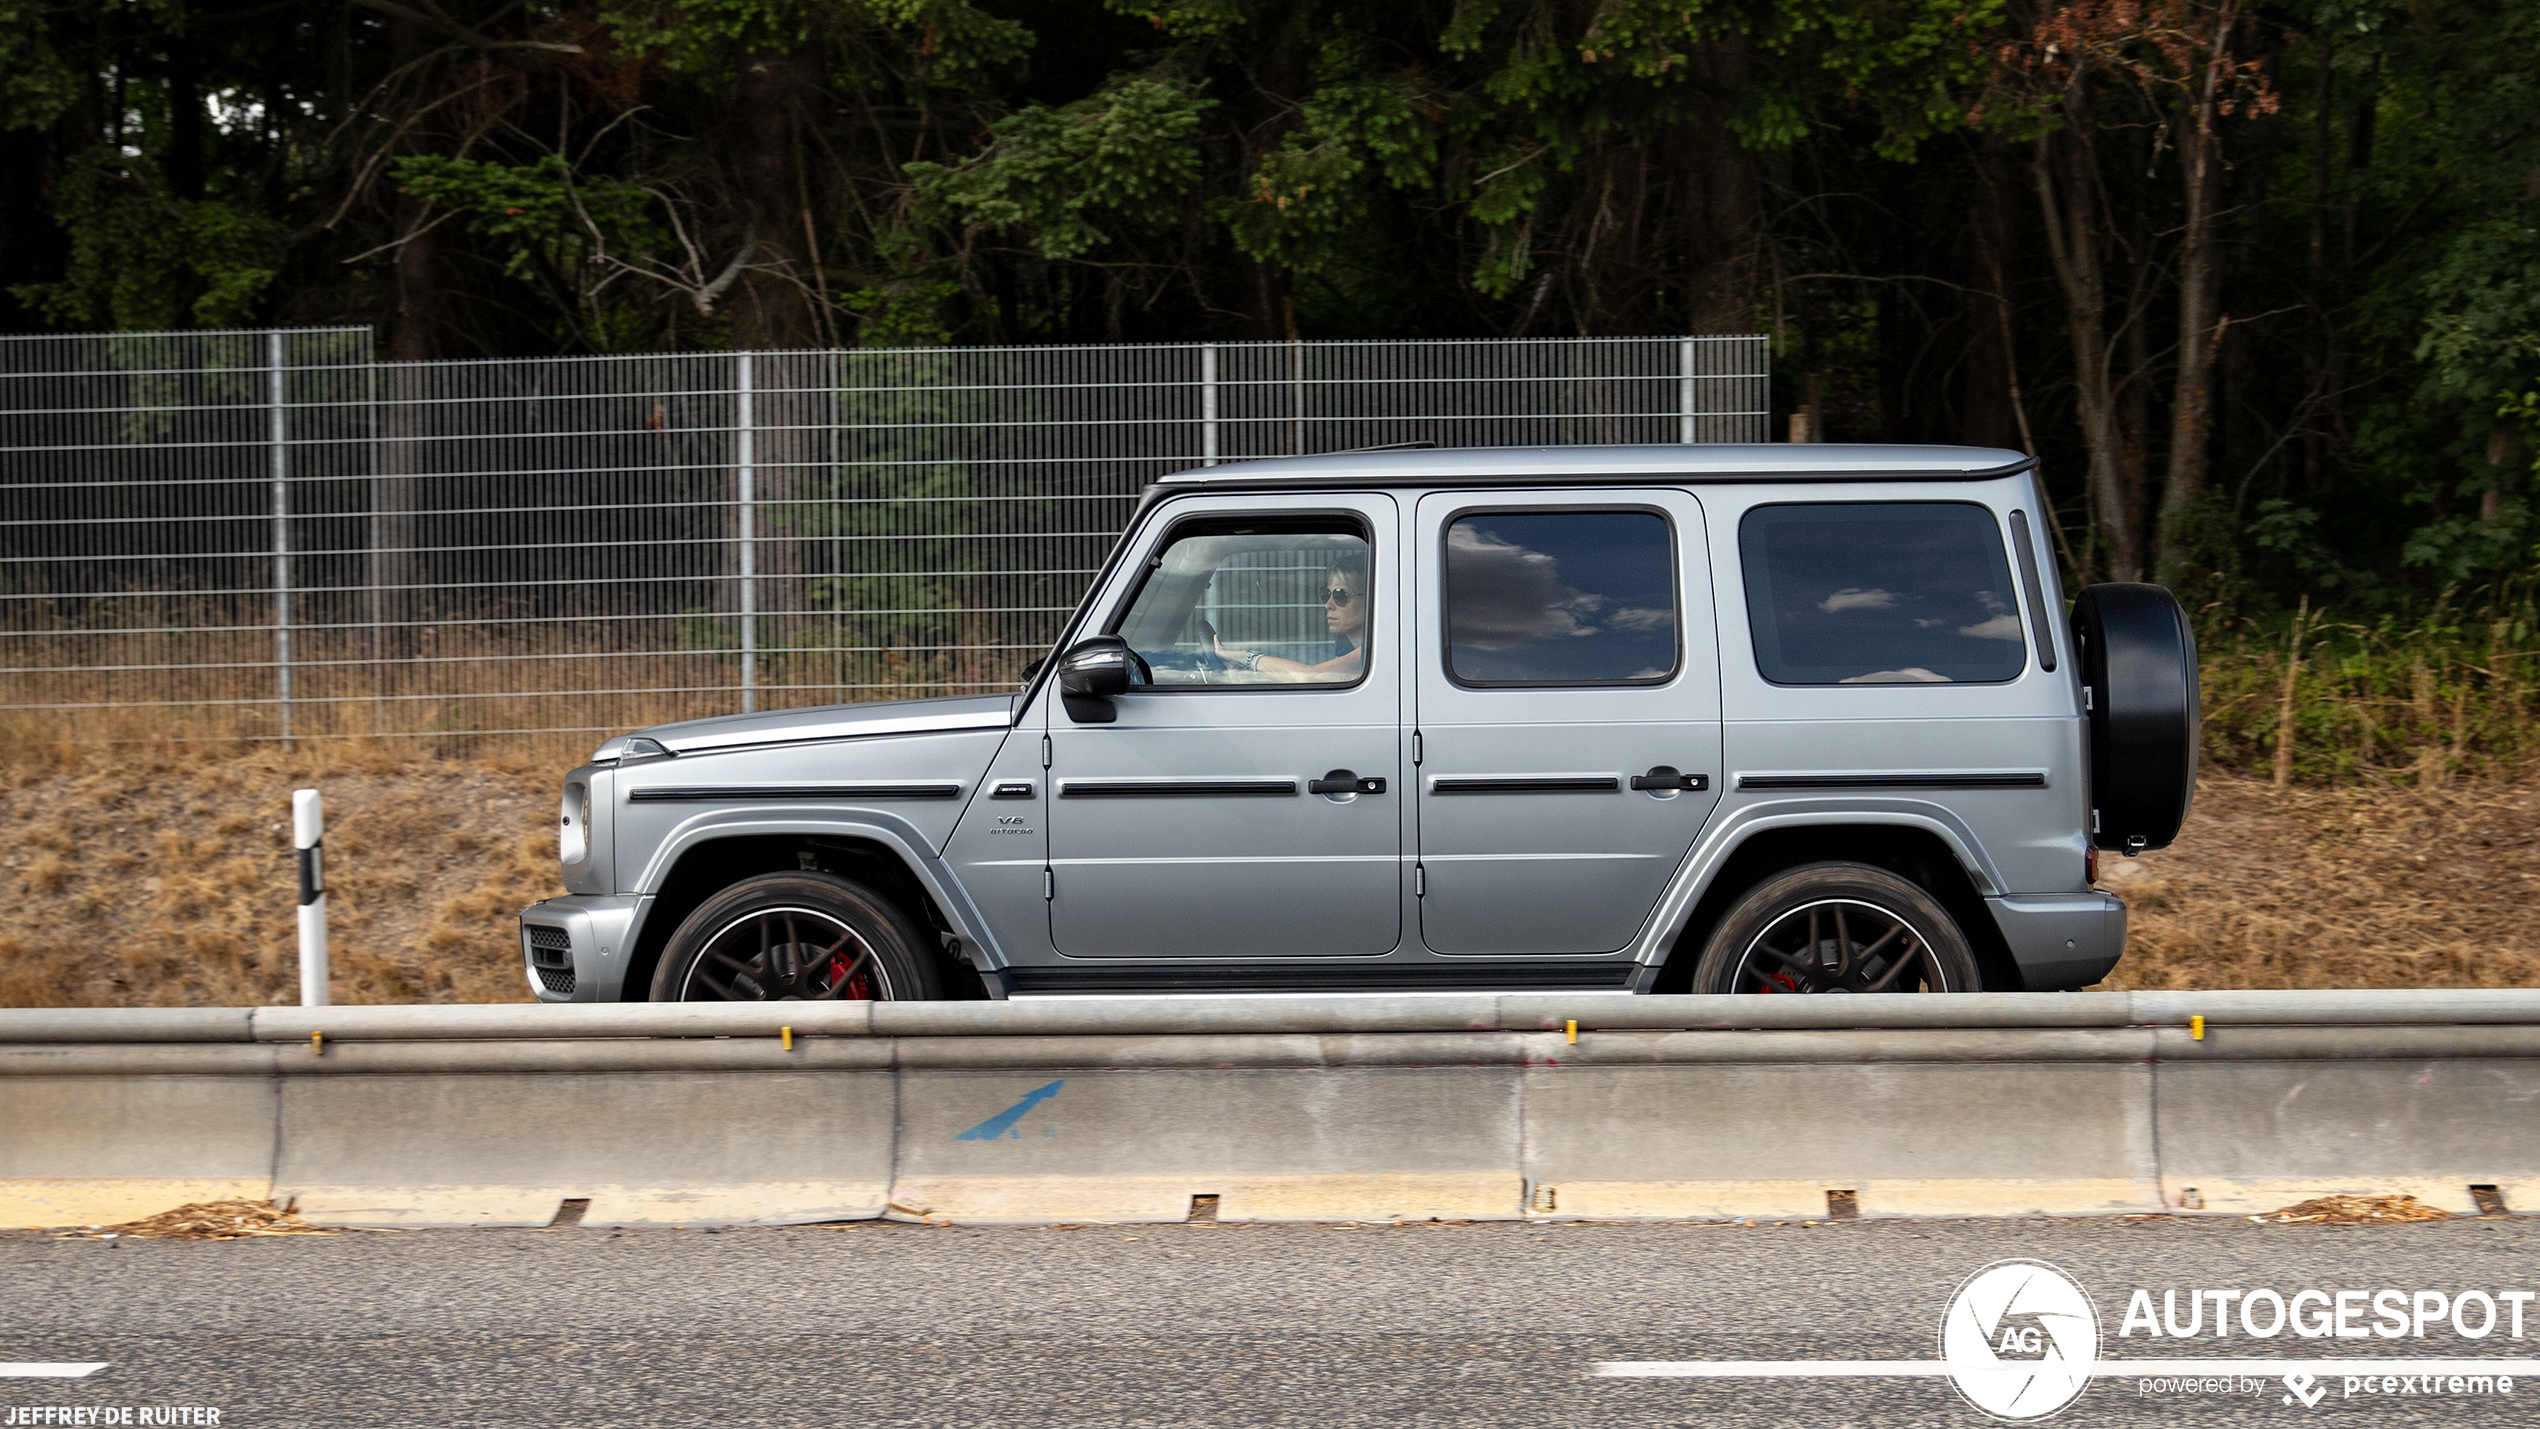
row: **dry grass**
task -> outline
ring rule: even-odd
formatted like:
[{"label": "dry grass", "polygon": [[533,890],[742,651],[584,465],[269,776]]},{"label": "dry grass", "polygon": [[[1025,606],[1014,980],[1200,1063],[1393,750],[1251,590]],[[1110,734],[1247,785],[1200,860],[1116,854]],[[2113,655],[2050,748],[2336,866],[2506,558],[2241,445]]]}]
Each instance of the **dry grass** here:
[{"label": "dry grass", "polygon": [[338,1229],[306,1225],[293,1210],[278,1207],[270,1200],[239,1200],[189,1203],[141,1220],[106,1226],[94,1226],[64,1234],[61,1238],[122,1238],[211,1241],[288,1236],[322,1236],[339,1234]]},{"label": "dry grass", "polygon": [[347,742],[285,751],[217,746],[17,747],[0,786],[0,1006],[274,1005],[297,1002],[296,875],[289,835],[289,796],[296,787],[320,787],[327,799],[332,1000],[343,1003],[527,1001],[513,917],[526,903],[557,892],[552,834],[555,763],[435,760],[426,751]]},{"label": "dry grass", "polygon": [[2408,1223],[2452,1219],[2452,1213],[2424,1204],[2409,1194],[2333,1195],[2310,1199],[2282,1209],[2250,1218],[2263,1223],[2289,1224],[2306,1223],[2346,1225]]},{"label": "dry grass", "polygon": [[2106,989],[2499,987],[2540,985],[2540,947],[2525,909],[2540,891],[2540,787],[2524,781],[2464,781],[2433,789],[2399,784],[2277,790],[2260,780],[2210,772],[2202,778],[2190,822],[2171,849],[2103,866],[2103,883],[2130,904],[2129,950]]},{"label": "dry grass", "polygon": [[[20,743],[0,779],[0,1006],[286,1004],[296,1001],[295,879],[288,835],[289,791],[316,786],[326,793],[334,999],[343,1003],[526,1001],[513,915],[555,891],[551,808],[558,773],[588,748],[579,738],[482,758],[437,757],[428,745],[334,740],[287,753],[268,745]],[[2208,771],[2189,825],[2172,849],[2106,865],[2104,882],[2132,905],[2130,950],[2107,989],[2520,986],[2540,984],[2540,946],[2521,911],[2540,883],[2540,783],[2499,779],[2276,790],[2261,780]]]}]

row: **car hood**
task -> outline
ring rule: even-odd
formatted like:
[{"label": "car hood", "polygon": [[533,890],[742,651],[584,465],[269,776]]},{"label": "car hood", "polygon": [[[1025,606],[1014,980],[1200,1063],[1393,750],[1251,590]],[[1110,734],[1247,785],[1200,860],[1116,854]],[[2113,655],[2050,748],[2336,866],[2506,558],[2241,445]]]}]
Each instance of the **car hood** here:
[{"label": "car hood", "polygon": [[1015,696],[995,695],[862,703],[754,713],[680,722],[651,727],[605,741],[593,754],[593,762],[614,761],[627,755],[630,740],[648,739],[675,755],[769,745],[814,742],[878,736],[1005,728],[1012,724]]}]

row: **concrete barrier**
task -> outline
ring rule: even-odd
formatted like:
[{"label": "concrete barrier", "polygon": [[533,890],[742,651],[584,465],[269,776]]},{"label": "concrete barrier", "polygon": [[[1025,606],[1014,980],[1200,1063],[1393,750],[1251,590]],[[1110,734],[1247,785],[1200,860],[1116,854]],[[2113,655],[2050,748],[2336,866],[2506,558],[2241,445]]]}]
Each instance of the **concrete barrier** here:
[{"label": "concrete barrier", "polygon": [[566,1200],[588,1201],[585,1224],[719,1224],[920,1216],[990,1222],[1181,1220],[1205,1196],[1223,1220],[1822,1217],[1831,1191],[1849,1191],[1863,1216],[2264,1209],[2325,1192],[2403,1191],[2466,1213],[2472,1184],[2497,1185],[2512,1204],[2540,1198],[2540,991],[2031,995],[1877,998],[1517,996],[1076,999],[997,1003],[0,1011],[0,1225],[97,1224],[220,1195],[295,1199],[313,1219],[359,1225],[545,1224]]}]

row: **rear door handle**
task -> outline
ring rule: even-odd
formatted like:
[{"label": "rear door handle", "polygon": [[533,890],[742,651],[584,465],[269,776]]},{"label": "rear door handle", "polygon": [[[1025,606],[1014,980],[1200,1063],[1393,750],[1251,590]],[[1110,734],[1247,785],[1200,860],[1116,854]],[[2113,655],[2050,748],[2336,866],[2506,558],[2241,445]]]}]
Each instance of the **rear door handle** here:
[{"label": "rear door handle", "polygon": [[1308,780],[1308,793],[1320,795],[1379,794],[1386,792],[1386,778],[1379,776],[1358,776],[1348,769],[1337,769],[1329,772],[1324,778]]},{"label": "rear door handle", "polygon": [[1647,774],[1631,776],[1629,787],[1636,791],[1706,791],[1710,785],[1706,774],[1685,774],[1668,765],[1654,766]]}]

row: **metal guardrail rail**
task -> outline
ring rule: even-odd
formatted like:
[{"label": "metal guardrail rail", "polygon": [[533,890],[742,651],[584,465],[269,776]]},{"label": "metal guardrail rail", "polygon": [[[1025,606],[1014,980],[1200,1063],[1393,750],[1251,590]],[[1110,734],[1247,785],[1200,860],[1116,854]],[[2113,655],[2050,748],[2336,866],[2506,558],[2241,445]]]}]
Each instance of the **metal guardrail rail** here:
[{"label": "metal guardrail rail", "polygon": [[894,1217],[1008,1222],[1181,1220],[1203,1201],[1227,1221],[2260,1212],[2319,1194],[2403,1192],[2465,1214],[2540,1201],[2540,990],[2022,994],[1881,998],[1501,996],[1083,999],[998,1003],[0,1011],[0,1224],[98,1224],[221,1195],[295,1200],[312,1220],[374,1225],[541,1224],[581,1201],[584,1224],[710,1224]]}]

